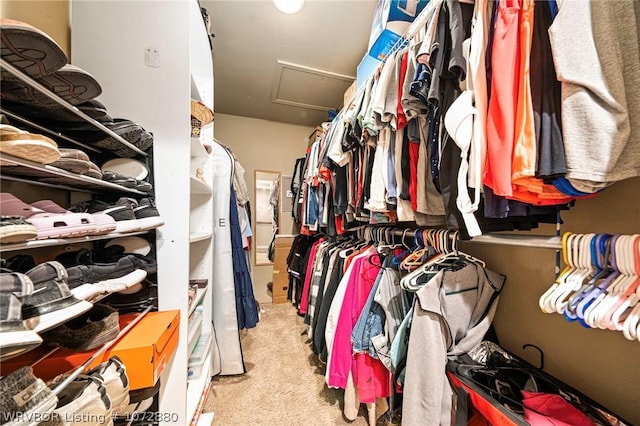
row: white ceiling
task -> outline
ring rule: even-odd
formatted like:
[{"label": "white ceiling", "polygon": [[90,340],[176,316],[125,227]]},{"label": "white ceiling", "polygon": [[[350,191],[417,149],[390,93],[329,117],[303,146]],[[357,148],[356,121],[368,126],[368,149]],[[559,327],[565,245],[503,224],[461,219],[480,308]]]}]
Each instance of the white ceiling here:
[{"label": "white ceiling", "polygon": [[366,51],[375,7],[377,0],[308,0],[301,12],[289,16],[278,11],[270,0],[203,0],[200,5],[207,9],[212,20],[211,31],[215,36],[213,53],[215,82],[215,112],[310,126],[314,126],[327,119],[327,110],[341,108],[344,92],[356,76],[356,68]]}]

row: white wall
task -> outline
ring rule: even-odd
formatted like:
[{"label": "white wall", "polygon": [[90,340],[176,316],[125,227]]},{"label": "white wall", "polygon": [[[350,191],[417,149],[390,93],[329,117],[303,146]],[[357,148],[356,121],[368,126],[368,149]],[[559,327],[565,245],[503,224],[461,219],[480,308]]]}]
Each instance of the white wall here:
[{"label": "white wall", "polygon": [[[308,127],[230,115],[222,114],[215,112],[215,138],[231,149],[238,160],[246,170],[245,175],[247,185],[251,195],[251,205],[255,207],[254,180],[254,170],[278,171],[283,175],[291,175],[297,158],[304,156],[307,144],[307,139],[314,129]],[[270,303],[272,299],[267,290],[267,283],[272,281],[273,266],[269,265],[265,266],[254,266],[252,254],[252,272],[255,296],[260,303]],[[292,234],[293,223],[290,213],[280,211],[280,234]],[[279,204],[289,203],[291,199],[285,199]]]}]

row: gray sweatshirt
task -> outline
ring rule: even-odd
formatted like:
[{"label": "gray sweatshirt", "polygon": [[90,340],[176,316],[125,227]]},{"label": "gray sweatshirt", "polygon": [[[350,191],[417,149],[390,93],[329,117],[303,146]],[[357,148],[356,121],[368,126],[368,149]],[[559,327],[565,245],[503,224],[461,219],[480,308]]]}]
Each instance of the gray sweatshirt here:
[{"label": "gray sweatshirt", "polygon": [[549,32],[557,76],[562,84],[562,126],[567,165],[567,177],[576,189],[586,192],[594,192],[615,182],[640,175],[640,40],[639,36],[640,16],[640,4],[633,0],[605,1],[601,0],[563,1]]},{"label": "gray sweatshirt", "polygon": [[417,292],[415,302],[407,353],[406,372],[404,385],[403,412],[402,425],[407,426],[451,425],[453,393],[446,375],[447,357],[459,355],[467,352],[481,342],[491,323],[497,304],[498,295],[504,285],[505,277],[474,263],[470,263],[456,271],[441,270]]}]

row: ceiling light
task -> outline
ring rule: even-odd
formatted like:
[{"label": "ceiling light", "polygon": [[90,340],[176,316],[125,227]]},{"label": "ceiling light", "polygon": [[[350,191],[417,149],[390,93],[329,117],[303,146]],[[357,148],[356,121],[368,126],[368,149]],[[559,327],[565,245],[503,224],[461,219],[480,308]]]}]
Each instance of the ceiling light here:
[{"label": "ceiling light", "polygon": [[303,8],[305,0],[273,0],[274,5],[282,12],[288,14],[294,14],[298,12]]}]

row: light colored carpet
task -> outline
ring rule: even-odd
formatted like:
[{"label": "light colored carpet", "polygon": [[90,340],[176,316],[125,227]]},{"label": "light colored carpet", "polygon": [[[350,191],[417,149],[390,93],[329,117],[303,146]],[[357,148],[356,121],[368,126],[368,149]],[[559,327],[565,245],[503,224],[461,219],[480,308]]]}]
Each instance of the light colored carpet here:
[{"label": "light colored carpet", "polygon": [[307,336],[302,334],[305,329],[302,318],[296,315],[295,309],[288,304],[262,305],[264,312],[256,328],[243,331],[241,340],[247,374],[235,376],[219,376],[214,378],[204,411],[215,413],[214,425],[315,425],[319,426],[348,424],[354,426],[367,425],[366,410],[363,404],[355,421],[349,422],[342,417],[342,391],[328,388],[324,382],[324,369],[306,342]]}]

